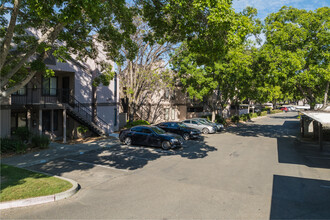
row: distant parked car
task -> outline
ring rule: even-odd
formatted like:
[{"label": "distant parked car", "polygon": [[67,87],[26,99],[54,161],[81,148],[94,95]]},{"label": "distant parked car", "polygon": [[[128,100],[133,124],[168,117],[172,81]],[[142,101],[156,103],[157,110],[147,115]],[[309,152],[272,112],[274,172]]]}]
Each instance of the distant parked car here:
[{"label": "distant parked car", "polygon": [[287,112],[288,112],[288,108],[286,107],[281,107],[280,110]]},{"label": "distant parked car", "polygon": [[174,148],[181,147],[183,143],[183,140],[181,136],[175,134],[167,133],[162,129],[158,127],[154,126],[136,126],[129,129],[123,130],[120,132],[119,137],[120,141],[127,145],[132,145],[132,144],[149,146],[160,147],[166,150]]},{"label": "distant parked car", "polygon": [[295,111],[296,110],[294,106],[289,106],[287,107],[289,111]]},{"label": "distant parked car", "polygon": [[225,128],[224,127],[222,124],[218,123],[216,123],[212,122],[207,119],[203,118],[192,118],[195,119],[202,123],[208,124],[212,126],[215,126],[217,129],[217,131],[221,131]]},{"label": "distant parked car", "polygon": [[183,121],[182,122],[189,127],[194,128],[199,130],[203,133],[206,134],[211,133],[215,133],[217,131],[217,127],[215,126],[210,125],[205,123],[201,123],[201,122],[195,119],[187,119]]},{"label": "distant parked car", "polygon": [[187,127],[184,123],[180,122],[164,122],[157,125],[155,126],[159,127],[167,132],[174,133],[179,135],[183,137],[184,140],[199,138],[201,133],[198,129]]}]

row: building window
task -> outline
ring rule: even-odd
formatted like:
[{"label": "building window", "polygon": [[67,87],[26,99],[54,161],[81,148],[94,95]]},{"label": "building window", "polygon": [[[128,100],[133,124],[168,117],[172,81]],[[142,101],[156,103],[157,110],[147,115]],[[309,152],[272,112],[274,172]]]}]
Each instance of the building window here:
[{"label": "building window", "polygon": [[27,125],[27,113],[25,112],[12,112],[11,115],[11,131],[13,132],[15,130],[19,127],[26,127]]},{"label": "building window", "polygon": [[169,109],[167,108],[166,107],[165,112],[164,119],[167,120],[169,120]]},{"label": "building window", "polygon": [[26,86],[25,86],[21,88],[17,91],[11,94],[14,95],[19,95],[23,96],[26,95]]},{"label": "building window", "polygon": [[114,111],[114,126],[117,126],[117,108],[115,108]]},{"label": "building window", "polygon": [[190,112],[203,112],[203,107],[188,107],[187,111]]},{"label": "building window", "polygon": [[42,94],[45,95],[57,95],[57,77],[50,77],[48,78],[43,78],[42,81]]},{"label": "building window", "polygon": [[175,120],[175,109],[171,109],[171,119],[174,120]]}]

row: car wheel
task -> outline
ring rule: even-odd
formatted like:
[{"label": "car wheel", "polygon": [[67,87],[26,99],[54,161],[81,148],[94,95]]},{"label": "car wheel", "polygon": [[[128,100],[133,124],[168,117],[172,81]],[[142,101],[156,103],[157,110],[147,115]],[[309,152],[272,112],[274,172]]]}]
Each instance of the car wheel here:
[{"label": "car wheel", "polygon": [[162,149],[166,150],[170,149],[170,145],[169,141],[163,141],[161,145]]},{"label": "car wheel", "polygon": [[130,145],[132,144],[132,141],[130,137],[126,137],[124,141],[125,144],[129,146]]},{"label": "car wheel", "polygon": [[184,133],[182,137],[183,137],[184,140],[189,140],[189,134],[188,133]]},{"label": "car wheel", "polygon": [[209,129],[207,128],[203,128],[202,131],[203,134],[208,134],[209,133]]}]

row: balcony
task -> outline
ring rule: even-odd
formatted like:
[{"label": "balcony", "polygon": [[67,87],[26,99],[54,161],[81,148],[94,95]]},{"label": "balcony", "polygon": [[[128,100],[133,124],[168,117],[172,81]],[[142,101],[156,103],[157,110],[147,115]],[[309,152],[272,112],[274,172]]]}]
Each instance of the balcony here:
[{"label": "balcony", "polygon": [[12,94],[11,99],[11,104],[14,105],[42,105],[40,104],[46,105],[50,104],[55,105],[53,104],[58,105],[64,103],[68,103],[70,98],[70,90],[68,89],[47,89],[35,88],[26,88],[23,93],[21,90],[20,94]]}]

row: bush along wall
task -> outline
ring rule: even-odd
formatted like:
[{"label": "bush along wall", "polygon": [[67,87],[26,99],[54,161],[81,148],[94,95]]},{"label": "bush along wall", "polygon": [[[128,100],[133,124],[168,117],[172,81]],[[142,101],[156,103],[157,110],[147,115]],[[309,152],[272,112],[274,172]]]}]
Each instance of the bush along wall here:
[{"label": "bush along wall", "polygon": [[[10,138],[0,138],[0,152],[3,153],[25,153],[28,147],[32,148],[36,148],[45,149],[49,147],[50,142],[50,138],[46,135],[33,135],[31,139],[31,132],[25,127],[20,127],[14,131],[12,137]],[[30,139],[32,141],[29,143]]]},{"label": "bush along wall", "polygon": [[140,125],[149,125],[151,124],[147,121],[143,120],[137,120],[135,121],[134,121],[130,123],[129,122],[128,120],[127,122],[127,126],[126,124],[125,128],[129,128]]}]

